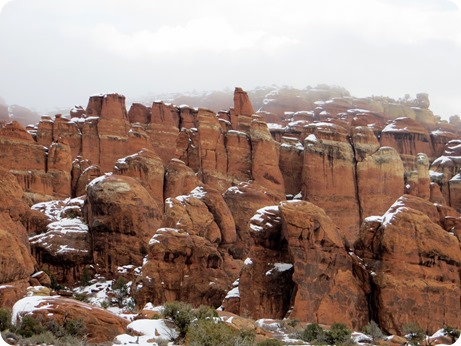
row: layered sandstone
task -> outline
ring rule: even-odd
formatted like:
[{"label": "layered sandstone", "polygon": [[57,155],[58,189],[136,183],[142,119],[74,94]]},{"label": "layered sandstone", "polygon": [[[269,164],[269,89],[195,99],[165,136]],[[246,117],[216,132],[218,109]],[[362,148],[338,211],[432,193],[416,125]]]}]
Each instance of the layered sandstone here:
[{"label": "layered sandstone", "polygon": [[87,198],[84,208],[84,219],[89,228],[94,263],[102,273],[113,275],[119,266],[128,265],[141,266],[143,257],[147,252],[147,243],[159,226],[162,211],[148,191],[135,179],[130,177],[117,175],[106,175],[95,179],[87,187]]},{"label": "layered sandstone", "polygon": [[309,133],[304,142],[304,163],[302,177],[302,193],[303,199],[323,208],[326,212],[341,229],[346,239],[351,242],[356,239],[360,218],[356,187],[356,171],[354,161],[354,152],[349,140],[347,131],[342,127],[329,123],[317,123],[307,126]]},{"label": "layered sandstone", "polygon": [[461,255],[459,241],[456,236],[445,231],[438,223],[440,215],[436,207],[430,203],[417,197],[405,195],[396,202],[381,218],[368,218],[361,227],[360,240],[356,245],[356,253],[364,259],[367,267],[372,273],[370,280],[375,288],[371,297],[373,317],[387,333],[402,333],[402,326],[418,317],[418,324],[425,330],[432,334],[441,325],[457,325],[460,315],[458,307],[460,292],[460,280],[458,271]]}]

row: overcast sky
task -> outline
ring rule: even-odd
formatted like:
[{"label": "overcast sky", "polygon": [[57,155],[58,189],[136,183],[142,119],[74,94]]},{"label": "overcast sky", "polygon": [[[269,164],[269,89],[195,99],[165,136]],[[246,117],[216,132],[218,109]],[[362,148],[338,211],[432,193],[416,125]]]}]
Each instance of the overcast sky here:
[{"label": "overcast sky", "polygon": [[131,100],[153,93],[216,90],[238,86],[248,89],[261,85],[288,85],[300,88],[324,83],[343,86],[355,96],[383,95],[398,98],[408,94],[413,97],[419,92],[429,92],[432,111],[445,117],[461,113],[461,0],[187,0],[0,0],[0,96],[9,104],[19,104],[41,110],[78,104],[86,105],[89,95],[96,93],[119,92]]}]

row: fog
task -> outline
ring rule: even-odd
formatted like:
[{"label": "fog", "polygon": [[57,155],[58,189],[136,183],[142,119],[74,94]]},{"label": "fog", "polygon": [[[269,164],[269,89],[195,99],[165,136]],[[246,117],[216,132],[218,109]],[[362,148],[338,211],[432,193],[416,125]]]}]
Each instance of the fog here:
[{"label": "fog", "polygon": [[454,114],[461,114],[461,1],[437,0],[262,0],[243,1],[179,0],[158,1],[138,0],[13,0],[0,2],[0,96],[9,104],[19,104],[44,112],[57,107],[70,107],[76,104],[86,105],[89,96],[96,93],[117,92],[124,94],[130,102],[154,94],[223,89],[238,86],[248,89],[264,85],[287,85],[299,88],[322,83],[344,86],[354,96],[384,95],[397,98],[422,92],[429,93],[433,112],[446,118]]}]

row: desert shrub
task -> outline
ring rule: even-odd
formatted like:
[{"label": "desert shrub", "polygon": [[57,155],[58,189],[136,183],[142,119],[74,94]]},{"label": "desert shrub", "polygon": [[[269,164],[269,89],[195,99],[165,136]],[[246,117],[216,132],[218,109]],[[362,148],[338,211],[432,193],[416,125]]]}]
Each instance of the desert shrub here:
[{"label": "desert shrub", "polygon": [[276,339],[268,339],[258,343],[257,346],[282,346],[285,344],[281,341]]},{"label": "desert shrub", "polygon": [[90,272],[88,268],[85,267],[82,272],[81,279],[80,277],[80,282],[82,286],[88,286],[90,284],[91,278]]},{"label": "desert shrub", "polygon": [[47,329],[43,322],[43,320],[39,318],[36,318],[32,316],[23,316],[19,325],[19,326],[16,331],[18,334],[24,337],[28,338],[34,335],[43,333],[48,330]]},{"label": "desert shrub", "polygon": [[322,334],[323,336],[324,331],[322,327],[316,323],[312,323],[312,324],[307,325],[302,333],[301,338],[302,340],[310,342],[311,341],[317,340]]},{"label": "desert shrub", "polygon": [[234,346],[253,346],[255,341],[256,335],[255,331],[253,330],[240,330],[235,337]]},{"label": "desert shrub", "polygon": [[199,308],[198,308],[193,311],[194,316],[198,319],[212,319],[216,317],[218,317],[217,311],[213,308],[209,306],[204,305],[200,305]]},{"label": "desert shrub", "polygon": [[11,312],[7,309],[0,308],[0,331],[3,331],[11,328]]},{"label": "desert shrub", "polygon": [[106,309],[110,306],[110,303],[108,299],[107,298],[102,301],[100,303],[101,308]]},{"label": "desert shrub", "polygon": [[73,296],[73,298],[79,301],[87,303],[89,302],[89,295],[87,293],[83,292],[84,293],[75,293]]},{"label": "desert shrub", "polygon": [[163,309],[163,313],[164,317],[172,320],[174,324],[178,327],[180,337],[184,337],[188,330],[190,324],[194,318],[191,305],[182,302],[174,301],[165,303]]},{"label": "desert shrub", "polygon": [[85,325],[82,319],[75,320],[71,319],[66,320],[62,325],[56,320],[52,319],[48,320],[31,316],[24,316],[15,331],[15,333],[22,337],[20,344],[23,345],[32,345],[43,344],[61,346],[86,345],[86,341],[84,337],[85,333]]},{"label": "desert shrub", "polygon": [[128,294],[128,290],[127,286],[128,280],[123,277],[118,277],[112,285],[112,289],[115,295],[117,302],[117,304],[119,308],[123,308],[124,299]]},{"label": "desert shrub", "polygon": [[193,328],[189,328],[186,336],[189,346],[234,346],[237,334],[235,330],[224,322],[217,322],[213,320],[199,320],[194,324]]},{"label": "desert shrub", "polygon": [[324,332],[325,340],[326,341],[331,345],[335,344],[335,345],[347,343],[350,339],[351,335],[351,330],[348,329],[345,324],[339,323],[333,323],[330,329]]},{"label": "desert shrub", "polygon": [[351,331],[344,324],[340,323],[332,323],[330,330],[324,330],[319,324],[313,323],[306,326],[301,336],[302,340],[314,343],[332,345],[345,344],[351,341]]},{"label": "desert shrub", "polygon": [[382,331],[376,322],[372,320],[362,329],[363,333],[364,333],[370,336],[374,342],[383,338],[384,336],[383,332]]},{"label": "desert shrub", "polygon": [[78,337],[83,337],[86,333],[86,327],[84,322],[82,318],[78,319],[69,319],[65,321],[64,327],[65,331],[65,335],[73,336]]},{"label": "desert shrub", "polygon": [[411,322],[404,325],[403,324],[402,330],[404,334],[405,337],[410,345],[415,345],[413,346],[419,345],[421,344],[425,336],[425,334],[421,327],[415,322]]}]

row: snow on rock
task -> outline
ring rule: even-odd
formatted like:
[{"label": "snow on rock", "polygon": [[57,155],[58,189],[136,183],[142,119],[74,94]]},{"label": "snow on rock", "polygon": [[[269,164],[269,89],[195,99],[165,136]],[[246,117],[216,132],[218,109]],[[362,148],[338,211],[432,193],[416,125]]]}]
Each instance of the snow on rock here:
[{"label": "snow on rock", "polygon": [[289,263],[273,263],[274,267],[265,273],[266,276],[272,275],[275,272],[283,272],[289,270],[293,268],[293,264]]},{"label": "snow on rock", "polygon": [[235,287],[229,291],[228,292],[225,298],[226,299],[234,298],[238,298],[240,297],[239,286]]},{"label": "snow on rock", "polygon": [[244,262],[244,265],[252,265],[253,263],[252,259],[250,258],[246,258]]},{"label": "snow on rock", "polygon": [[132,331],[137,334],[148,336],[154,339],[171,340],[177,338],[178,334],[174,327],[169,325],[162,319],[139,319],[130,323],[127,327],[127,331]]},{"label": "snow on rock", "polygon": [[126,334],[123,334],[116,336],[113,342],[113,346],[126,345],[148,346],[158,346],[158,343],[152,340],[153,339],[149,336],[133,336]]},{"label": "snow on rock", "polygon": [[46,297],[42,296],[32,296],[26,297],[21,299],[14,304],[12,311],[12,317],[11,322],[15,325],[21,322],[22,316],[32,313],[37,310],[45,310],[53,306],[46,302]]},{"label": "snow on rock", "polygon": [[250,220],[250,229],[253,231],[258,232],[262,231],[266,228],[274,227],[274,223],[276,224],[281,223],[281,218],[279,215],[279,210],[278,206],[274,205],[273,206],[269,206],[258,209],[255,214]]},{"label": "snow on rock", "polygon": [[69,211],[79,209],[83,206],[85,200],[81,197],[73,198],[74,199],[69,198],[62,200],[53,200],[51,201],[38,203],[31,206],[31,209],[39,211],[43,213],[52,221],[58,221],[66,217],[66,215],[69,215]]}]

